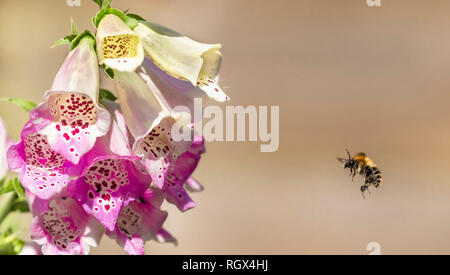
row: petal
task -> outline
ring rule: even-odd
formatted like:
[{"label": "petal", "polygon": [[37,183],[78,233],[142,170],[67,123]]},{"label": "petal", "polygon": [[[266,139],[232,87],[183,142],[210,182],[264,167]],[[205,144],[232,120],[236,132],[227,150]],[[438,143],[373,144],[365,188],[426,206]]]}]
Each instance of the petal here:
[{"label": "petal", "polygon": [[149,58],[145,58],[143,64],[138,71],[139,75],[146,83],[150,89],[158,99],[171,113],[176,112],[176,107],[181,106],[188,108],[191,114],[195,114],[194,103],[194,98],[201,98],[204,94],[200,88],[194,86],[189,82],[177,79],[169,75],[156,66]]},{"label": "petal", "polygon": [[189,124],[190,116],[184,116],[185,113],[179,113],[181,117],[177,120],[171,117],[168,117],[164,119],[145,136],[136,138],[133,150],[136,154],[144,156],[144,164],[152,178],[153,183],[160,188],[163,186],[171,165],[178,159],[178,157],[188,150],[192,142],[183,140],[179,141],[175,141],[172,137],[171,130],[177,123],[183,125]]},{"label": "petal", "polygon": [[131,156],[132,152],[131,147],[134,141],[134,139],[129,131],[124,117],[122,114],[121,108],[119,104],[105,99],[102,102],[103,104],[110,113],[112,118],[111,133],[106,136],[110,138],[107,142],[112,153],[123,156]]},{"label": "petal", "polygon": [[47,140],[47,137],[38,133],[32,123],[28,123],[24,128],[21,135],[22,139],[18,144],[11,146],[8,152],[8,160],[11,168],[19,173],[19,178],[24,188],[25,188],[38,197],[42,199],[48,199],[60,192],[64,189],[68,181],[69,177],[77,174],[78,170],[73,164],[65,160],[62,155],[52,150]]},{"label": "petal", "polygon": [[151,203],[151,199],[147,200],[142,197],[139,200],[131,202],[128,206],[123,207],[121,212],[117,220],[117,224],[115,230],[107,234],[116,240],[119,245],[121,245],[128,254],[144,254],[144,242],[153,239],[162,226],[167,217],[167,212],[161,211],[158,207]]},{"label": "petal", "polygon": [[183,185],[172,183],[169,182],[169,184],[165,184],[163,190],[165,194],[165,196],[168,202],[174,204],[180,211],[184,212],[195,207],[195,203],[187,193],[183,186]]},{"label": "petal", "polygon": [[42,247],[35,242],[27,242],[23,247],[19,255],[42,255],[41,248]]},{"label": "petal", "polygon": [[200,192],[204,190],[204,188],[197,180],[192,177],[190,177],[185,181],[184,185],[187,190],[191,192]]},{"label": "petal", "polygon": [[[162,188],[167,170],[171,162],[176,160],[181,154],[188,150],[192,142],[190,138],[192,134],[192,128],[186,127],[191,124],[191,115],[184,112],[172,114],[160,104],[144,81],[135,72],[127,73],[122,72],[117,74],[115,79],[115,83],[117,94],[127,125],[135,140],[133,147],[133,152],[138,155],[143,157],[145,165],[152,178],[153,182],[158,186]],[[188,132],[189,140],[176,141],[173,137],[173,133],[171,132],[174,127]]]},{"label": "petal", "polygon": [[174,243],[174,245],[177,245],[177,241],[169,232],[162,228],[157,232],[155,239],[159,242],[162,243]]},{"label": "petal", "polygon": [[218,76],[217,78],[206,77],[204,76],[199,78],[199,82],[198,86],[211,98],[219,102],[230,101],[230,99],[220,87],[218,84],[219,80]]},{"label": "petal", "polygon": [[145,22],[138,25],[134,30],[141,40],[146,54],[159,68],[175,78],[191,82],[193,86],[198,86],[208,94],[212,98],[221,102],[229,99],[222,90],[218,87],[217,82],[219,72],[222,60],[222,55],[219,50],[222,46],[219,44],[206,44],[197,42],[179,34],[163,26],[149,22]]},{"label": "petal", "polygon": [[[32,238],[37,244],[42,246],[42,254],[88,254],[88,245],[84,239],[85,233],[92,233],[93,226],[88,229],[88,225],[92,224],[93,219],[85,213],[79,203],[72,198],[64,196],[60,196],[49,201],[43,201],[38,199],[34,200],[32,212],[36,215],[32,222],[31,231]],[[100,232],[96,235],[102,235],[102,228],[97,226],[96,229]],[[91,245],[97,243],[90,242]]]},{"label": "petal", "polygon": [[137,35],[118,17],[109,13],[103,18],[98,27],[97,34],[97,49],[99,56],[100,64],[104,64],[113,69],[120,71],[135,71],[142,63],[144,56],[144,52],[143,47]]},{"label": "petal", "polygon": [[111,231],[115,228],[116,221],[122,207],[128,205],[128,203],[137,199],[147,188],[151,182],[151,178],[140,171],[140,167],[136,166],[136,158],[130,157],[117,157],[111,156],[109,157],[100,157],[95,159],[92,165],[86,167],[79,179],[71,181],[68,187],[68,191],[82,204],[85,211],[92,215],[103,225]]},{"label": "petal", "polygon": [[169,115],[163,108],[146,84],[135,72],[117,72],[115,75],[114,83],[119,102],[128,127],[135,138],[138,137],[145,136],[149,130],[154,127],[165,117]]},{"label": "petal", "polygon": [[[208,72],[213,77],[217,76],[220,68],[221,62],[220,44],[205,44],[197,42],[155,23],[145,22],[138,25],[134,30],[143,43],[145,52],[154,63],[164,71],[173,76],[180,79],[189,81],[195,86],[201,74]],[[201,70],[205,67],[205,71]]]},{"label": "petal", "polygon": [[9,138],[4,124],[2,119],[0,117],[0,179],[4,178],[8,170],[7,153],[8,148],[12,145],[12,141]]},{"label": "petal", "polygon": [[48,137],[48,142],[53,149],[75,164],[77,164],[83,155],[89,151],[94,145],[97,138],[105,135],[108,131],[111,121],[110,114],[98,104],[98,85],[99,78],[97,58],[93,46],[94,41],[90,38],[84,38],[77,47],[69,55],[64,62],[57,75],[52,86],[51,90],[46,93],[44,102],[31,112],[31,115],[34,119],[33,123],[42,128],[39,132]]}]

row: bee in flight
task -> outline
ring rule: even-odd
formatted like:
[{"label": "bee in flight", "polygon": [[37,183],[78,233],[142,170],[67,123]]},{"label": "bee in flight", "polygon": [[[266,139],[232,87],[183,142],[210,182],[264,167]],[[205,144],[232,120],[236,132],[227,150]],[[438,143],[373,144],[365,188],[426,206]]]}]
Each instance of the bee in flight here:
[{"label": "bee in flight", "polygon": [[361,152],[352,157],[351,156],[348,150],[346,150],[348,155],[348,159],[338,157],[337,159],[344,164],[344,169],[350,168],[350,175],[352,176],[352,180],[357,173],[364,177],[365,181],[364,185],[361,186],[361,191],[364,197],[365,190],[369,192],[369,186],[373,185],[377,189],[383,181],[381,174],[381,172],[372,161],[371,159],[367,157],[365,153]]}]

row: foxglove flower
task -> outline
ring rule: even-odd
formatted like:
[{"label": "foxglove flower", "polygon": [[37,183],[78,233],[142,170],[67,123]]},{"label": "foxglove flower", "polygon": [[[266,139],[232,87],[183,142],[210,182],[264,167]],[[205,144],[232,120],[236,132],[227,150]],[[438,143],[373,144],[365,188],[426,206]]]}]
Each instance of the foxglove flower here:
[{"label": "foxglove flower", "polygon": [[197,42],[163,26],[150,22],[142,21],[134,28],[134,32],[138,35],[143,45],[146,55],[160,68],[173,77],[191,82],[193,86],[198,86],[210,97],[220,102],[229,100],[228,96],[222,91],[217,82],[222,59],[222,55],[220,52],[221,44],[206,44]]},{"label": "foxglove flower", "polygon": [[139,157],[131,155],[131,151],[127,137],[124,132],[125,128],[124,121],[118,109],[114,110],[113,107],[118,108],[117,104],[104,102],[109,106],[114,118],[110,131],[107,135],[99,139],[93,149],[83,158],[82,163],[84,168],[79,178],[71,181],[68,186],[69,193],[81,203],[86,212],[98,219],[98,221],[110,231],[114,229],[117,218],[122,208],[138,198],[147,189],[151,182],[151,178],[148,174],[144,173],[145,169],[142,165]]},{"label": "foxglove flower", "polygon": [[221,44],[206,44],[197,42],[174,31],[160,25],[140,20],[132,31],[118,16],[111,14],[107,14],[100,22],[98,26],[97,38],[97,42],[100,64],[104,64],[113,69],[119,71],[134,71],[142,64],[144,57],[144,53],[150,59],[162,70],[175,78],[190,82],[194,87],[198,87],[202,90],[210,97],[220,102],[229,100],[229,98],[218,85],[219,72],[222,60],[222,55],[220,52]]},{"label": "foxglove flower", "polygon": [[21,132],[21,140],[16,144],[11,146],[8,151],[8,161],[10,169],[19,173],[19,178],[24,188],[36,196],[41,199],[49,199],[56,194],[61,192],[66,186],[70,177],[76,175],[78,170],[75,165],[65,159],[63,155],[54,151],[51,147],[45,135],[40,134],[32,122],[28,122]]},{"label": "foxglove flower", "polygon": [[100,65],[104,64],[113,69],[120,71],[133,71],[142,64],[144,53],[143,47],[137,35],[118,17],[112,14],[108,14],[103,18],[98,27],[97,32],[97,50],[99,54],[99,61]]},{"label": "foxglove flower", "polygon": [[28,197],[31,210],[34,217],[31,227],[31,236],[34,242],[41,246],[41,252],[48,255],[75,254],[88,254],[91,246],[97,246],[104,231],[101,225],[91,216],[86,213],[78,201],[63,193],[49,200],[41,200],[30,195]]},{"label": "foxglove flower", "polygon": [[181,155],[169,168],[169,170],[165,178],[166,182],[163,188],[167,201],[176,205],[180,211],[185,211],[195,206],[195,204],[185,190],[185,186],[191,190],[198,191],[202,190],[201,185],[194,179],[190,177],[196,168],[200,159],[201,154],[205,153],[204,138],[201,136],[195,136],[194,140],[189,150]]},{"label": "foxglove flower", "polygon": [[[189,82],[177,79],[169,75],[156,66],[149,58],[145,58],[143,64],[137,71],[139,75],[146,83],[150,90],[151,90],[162,106],[164,106],[169,112],[174,113],[182,111],[182,110],[176,108],[180,106],[187,108],[190,114],[195,114],[194,103],[194,98],[201,98],[204,94],[200,88],[194,86]],[[193,124],[195,118],[191,117]]]},{"label": "foxglove flower", "polygon": [[0,119],[0,179],[2,179],[5,177],[8,170],[7,156],[7,152],[8,148],[12,145],[13,141],[9,139],[6,129],[6,128],[3,122],[4,121]]},{"label": "foxglove flower", "polygon": [[[188,150],[191,143],[192,128],[188,127],[191,122],[191,117],[189,113],[183,112],[175,113],[171,114],[158,100],[143,80],[134,72],[117,72],[114,79],[117,95],[128,127],[134,139],[133,152],[137,155],[142,157],[146,168],[156,186],[162,188],[170,165],[183,153]],[[173,138],[172,128],[183,129],[183,132],[189,137],[178,140]]]},{"label": "foxglove flower", "polygon": [[123,247],[128,254],[140,255],[144,254],[144,245],[146,241],[159,238],[166,238],[163,240],[174,240],[162,227],[163,224],[167,217],[167,212],[159,210],[163,200],[163,196],[160,190],[154,188],[150,188],[137,200],[132,202],[127,206],[123,207],[120,213],[115,227],[113,231],[107,232],[107,235],[115,239],[118,244]]},{"label": "foxglove flower", "polygon": [[84,154],[88,152],[94,145],[98,137],[104,136],[108,132],[110,124],[110,114],[98,104],[99,75],[97,58],[94,47],[95,40],[88,35],[81,39],[79,44],[68,56],[57,74],[50,91],[45,94],[45,101],[30,113],[33,121],[40,134],[47,137],[50,147],[65,158],[75,164],[77,164]]}]

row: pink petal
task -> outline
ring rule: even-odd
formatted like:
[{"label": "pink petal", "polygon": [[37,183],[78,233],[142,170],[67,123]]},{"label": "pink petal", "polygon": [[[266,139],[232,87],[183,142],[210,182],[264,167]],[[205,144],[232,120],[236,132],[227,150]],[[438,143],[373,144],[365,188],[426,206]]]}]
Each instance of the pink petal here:
[{"label": "pink petal", "polygon": [[57,74],[53,83],[51,90],[46,93],[45,98],[45,102],[32,111],[31,116],[35,119],[34,124],[46,125],[38,131],[48,137],[48,141],[53,150],[61,154],[73,163],[77,164],[83,155],[89,151],[94,145],[97,138],[105,135],[108,131],[111,119],[109,113],[98,104],[98,95],[99,77],[97,57],[94,48],[94,43],[93,39],[88,37],[83,39],[77,47],[67,57]]},{"label": "pink petal", "polygon": [[11,168],[19,173],[19,179],[24,187],[35,195],[42,199],[48,199],[60,192],[64,189],[68,181],[69,177],[76,175],[78,172],[78,168],[73,166],[73,164],[65,160],[62,155],[52,150],[48,142],[46,137],[36,132],[36,126],[29,122],[24,128],[21,135],[23,139],[18,143],[10,147],[8,151],[8,160]]},{"label": "pink petal", "polygon": [[6,158],[8,148],[12,145],[12,141],[9,138],[4,124],[2,119],[0,117],[0,179],[4,178],[8,170],[8,166],[7,157]]},{"label": "pink petal", "polygon": [[[87,215],[77,201],[71,198],[62,195],[49,201],[34,199],[32,206],[32,211],[35,216],[32,223],[31,230],[31,234],[32,238],[37,244],[42,246],[42,253],[51,255],[58,254],[88,254],[88,248],[85,242],[85,235],[90,232],[95,228],[87,226],[92,224],[92,218]],[[95,229],[101,231],[100,226]],[[91,241],[90,244],[97,244]]]},{"label": "pink petal", "polygon": [[69,183],[68,190],[75,198],[81,202],[85,210],[96,218],[110,231],[114,229],[116,221],[122,207],[128,205],[128,203],[138,198],[147,188],[151,182],[151,178],[147,175],[142,173],[136,165],[136,158],[128,157],[111,156],[109,157],[100,157],[95,159],[91,165],[87,166],[85,170],[80,178]]},{"label": "pink petal", "polygon": [[[155,206],[153,200],[159,196],[150,196],[149,192],[146,192],[145,199],[141,197],[137,200],[132,202],[127,206],[123,207],[117,221],[116,227],[113,231],[106,233],[111,237],[116,239],[117,243],[123,247],[128,254],[144,254],[144,242],[154,238],[161,229],[162,225],[167,217],[167,212],[159,210],[159,206]],[[149,188],[148,191],[153,192]]]}]

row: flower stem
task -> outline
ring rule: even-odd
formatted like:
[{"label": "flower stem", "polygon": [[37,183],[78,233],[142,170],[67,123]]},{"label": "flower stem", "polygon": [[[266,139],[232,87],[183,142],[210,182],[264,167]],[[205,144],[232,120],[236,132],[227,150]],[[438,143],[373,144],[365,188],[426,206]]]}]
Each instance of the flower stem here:
[{"label": "flower stem", "polygon": [[5,218],[12,208],[14,204],[14,202],[16,198],[16,194],[14,192],[10,192],[5,194],[0,197],[0,223],[2,222],[4,218]]}]

